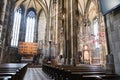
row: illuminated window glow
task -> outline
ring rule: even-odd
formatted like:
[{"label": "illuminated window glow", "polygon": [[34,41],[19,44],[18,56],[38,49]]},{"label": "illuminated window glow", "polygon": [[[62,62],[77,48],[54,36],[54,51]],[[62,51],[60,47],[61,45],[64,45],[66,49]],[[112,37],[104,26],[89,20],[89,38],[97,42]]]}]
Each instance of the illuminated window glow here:
[{"label": "illuminated window glow", "polygon": [[30,11],[27,16],[26,30],[25,41],[26,42],[33,42],[34,40],[34,35],[35,21],[35,13],[32,11]]},{"label": "illuminated window glow", "polygon": [[98,35],[99,31],[98,20],[96,18],[94,21],[94,29],[95,41],[95,47],[98,48],[99,48],[99,43],[97,41],[99,40],[99,36]]},{"label": "illuminated window glow", "polygon": [[14,21],[12,31],[12,37],[11,42],[11,46],[16,47],[18,46],[19,32],[20,28],[21,16],[21,12],[22,12],[21,8],[18,8],[15,12],[14,17]]}]

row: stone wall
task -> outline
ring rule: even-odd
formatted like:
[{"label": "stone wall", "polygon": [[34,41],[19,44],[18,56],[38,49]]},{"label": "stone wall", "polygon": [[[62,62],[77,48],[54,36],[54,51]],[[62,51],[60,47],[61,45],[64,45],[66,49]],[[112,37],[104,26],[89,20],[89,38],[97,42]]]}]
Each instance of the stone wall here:
[{"label": "stone wall", "polygon": [[120,65],[120,7],[116,9],[110,13],[105,16],[106,17],[106,21],[108,32],[109,41],[110,49],[110,54],[112,54],[114,59],[112,60],[114,60],[115,72],[118,74],[120,74],[120,67],[119,69]]}]

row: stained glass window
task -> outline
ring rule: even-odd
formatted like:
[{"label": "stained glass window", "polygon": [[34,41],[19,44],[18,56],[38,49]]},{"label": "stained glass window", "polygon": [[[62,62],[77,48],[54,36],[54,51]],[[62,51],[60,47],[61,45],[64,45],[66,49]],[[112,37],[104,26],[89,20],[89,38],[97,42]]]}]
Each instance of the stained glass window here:
[{"label": "stained glass window", "polygon": [[15,11],[14,16],[14,20],[13,24],[12,33],[11,46],[16,47],[18,46],[19,33],[20,29],[21,18],[21,14],[22,12],[21,8],[19,8]]},{"label": "stained glass window", "polygon": [[99,48],[99,42],[98,44],[99,37],[98,33],[99,35],[99,31],[98,20],[96,18],[94,21],[94,29],[95,41],[95,48]]},{"label": "stained glass window", "polygon": [[34,11],[29,11],[27,15],[26,29],[25,42],[33,42],[34,40],[34,35],[35,21],[35,15]]}]

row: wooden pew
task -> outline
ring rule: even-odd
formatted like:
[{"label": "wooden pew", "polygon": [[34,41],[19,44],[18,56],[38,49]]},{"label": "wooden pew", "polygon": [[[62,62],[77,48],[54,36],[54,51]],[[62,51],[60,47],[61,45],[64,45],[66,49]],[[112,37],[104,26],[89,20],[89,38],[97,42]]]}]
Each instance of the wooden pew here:
[{"label": "wooden pew", "polygon": [[120,76],[119,75],[111,74],[107,74],[103,75],[85,75],[83,76],[83,80],[120,80]]},{"label": "wooden pew", "polygon": [[106,74],[106,71],[100,66],[94,66],[88,65],[90,66],[83,65],[78,67],[77,65],[77,67],[69,66],[57,66],[47,65],[43,65],[43,71],[45,72],[50,76],[51,76],[56,80],[120,80],[120,76],[116,75],[117,74],[113,74],[109,75],[111,74]]},{"label": "wooden pew", "polygon": [[0,76],[0,80],[11,80],[11,76]]},{"label": "wooden pew", "polygon": [[[89,67],[85,66],[84,68],[82,67],[72,67],[68,66],[70,67],[63,67],[63,71],[64,69],[63,73],[63,77],[65,77],[64,80],[67,76],[69,80],[120,80],[120,76],[116,75],[117,74],[113,74],[109,75],[111,74],[106,74],[106,72],[102,67],[98,66],[90,66],[92,67],[88,66]],[[68,73],[66,74],[65,75],[66,72]],[[68,72],[69,71],[69,74]]]},{"label": "wooden pew", "polygon": [[65,80],[65,78],[69,78],[75,80],[79,80],[80,77],[81,79],[83,75],[88,75],[101,74],[105,74],[105,73],[104,69],[100,66],[92,66],[88,65],[90,66],[86,65],[88,66],[84,65],[86,66],[78,66],[80,67],[76,66],[78,67],[68,66],[64,66],[60,67],[58,72],[62,72],[58,75],[61,75]]},{"label": "wooden pew", "polygon": [[17,75],[19,72],[19,70],[17,69],[9,69],[5,68],[7,69],[0,69],[0,76],[11,76],[12,79],[17,79]]},{"label": "wooden pew", "polygon": [[10,77],[11,75],[11,79],[9,80],[21,80],[21,76],[22,78],[24,74],[22,73],[26,73],[25,72],[27,68],[27,64],[19,63],[7,63],[3,64],[0,64],[0,76],[1,78],[5,78],[5,75],[7,79],[9,75]]}]

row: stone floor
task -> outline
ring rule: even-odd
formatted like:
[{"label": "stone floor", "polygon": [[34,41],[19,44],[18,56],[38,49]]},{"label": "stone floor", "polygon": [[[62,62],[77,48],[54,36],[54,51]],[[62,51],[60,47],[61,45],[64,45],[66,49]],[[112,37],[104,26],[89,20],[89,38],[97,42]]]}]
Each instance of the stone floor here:
[{"label": "stone floor", "polygon": [[42,70],[42,68],[28,68],[25,75],[23,80],[53,80],[47,76]]}]

